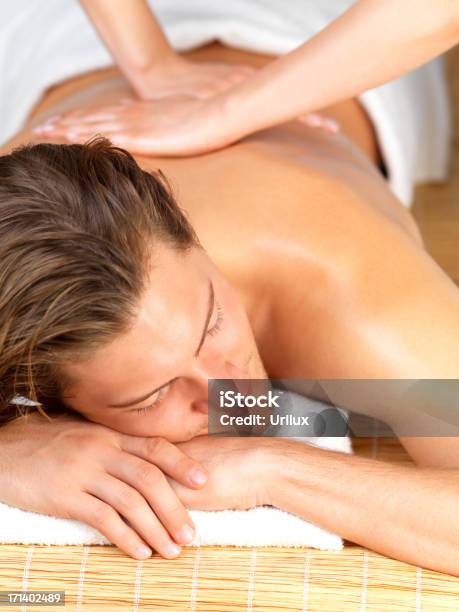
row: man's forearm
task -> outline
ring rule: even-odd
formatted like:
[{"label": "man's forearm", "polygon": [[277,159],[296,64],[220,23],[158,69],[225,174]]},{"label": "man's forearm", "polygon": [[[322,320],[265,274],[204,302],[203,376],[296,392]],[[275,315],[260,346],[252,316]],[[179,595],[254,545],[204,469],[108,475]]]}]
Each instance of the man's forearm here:
[{"label": "man's forearm", "polygon": [[363,546],[399,560],[459,576],[459,469],[421,468],[409,465],[404,466],[308,446],[296,441],[276,439],[264,442],[267,458],[265,475],[268,481],[267,503],[297,515],[321,527]]}]

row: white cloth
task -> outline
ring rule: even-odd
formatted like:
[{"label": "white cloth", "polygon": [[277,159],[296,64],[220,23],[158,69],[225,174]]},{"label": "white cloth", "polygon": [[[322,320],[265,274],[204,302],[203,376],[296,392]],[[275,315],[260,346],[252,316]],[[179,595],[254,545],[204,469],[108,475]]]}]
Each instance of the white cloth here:
[{"label": "white cloth", "polygon": [[[191,510],[190,515],[196,526],[196,537],[192,545],[312,547],[325,550],[340,550],[344,544],[340,537],[302,519],[294,515],[275,508],[264,506],[246,510],[202,511]],[[60,518],[23,510],[0,502],[0,544],[44,544],[57,545],[110,544],[109,540],[94,528],[77,520]],[[294,439],[337,452],[353,454],[350,437],[309,437]],[[294,402],[301,402],[308,411],[320,413],[331,406],[320,402],[301,397],[291,392]],[[339,409],[342,414],[347,414],[345,410]],[[300,404],[293,404],[299,409]]]},{"label": "white cloth", "polygon": [[[12,136],[20,127],[34,104],[48,87],[61,80],[86,71],[110,65],[112,61],[77,0],[16,0],[12,2],[0,2],[0,143]],[[410,74],[364,94],[359,98],[373,121],[387,169],[390,187],[406,207],[411,205],[414,185],[420,181],[446,179],[449,164],[450,112],[442,61],[436,60]],[[179,50],[187,50],[214,40],[239,48],[274,55],[287,53],[315,34],[352,4],[351,0],[232,0],[222,2],[206,0],[149,0],[173,47]],[[343,71],[347,67],[338,65],[331,68]]]},{"label": "white cloth", "polygon": [[[211,512],[205,511],[189,511],[197,530],[197,536],[191,545],[228,546],[264,546],[309,547],[325,550],[342,550],[343,542],[341,538],[293,515],[272,507],[258,507],[246,511],[228,510]],[[75,520],[65,519],[29,512],[0,503],[0,544],[92,545],[106,545],[111,544],[100,532],[86,524]]]}]

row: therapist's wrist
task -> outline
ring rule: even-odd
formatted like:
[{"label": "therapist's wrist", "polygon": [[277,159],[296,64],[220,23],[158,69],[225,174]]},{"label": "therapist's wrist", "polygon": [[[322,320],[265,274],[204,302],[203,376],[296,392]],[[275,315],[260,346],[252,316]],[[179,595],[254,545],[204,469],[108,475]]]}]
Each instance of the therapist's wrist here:
[{"label": "therapist's wrist", "polygon": [[188,149],[182,152],[191,155],[217,150],[231,145],[235,142],[239,140],[245,135],[240,130],[237,114],[233,114],[227,106],[224,94],[200,100],[196,99],[193,103],[193,108],[186,118],[185,125],[182,126],[182,133],[188,136],[193,145]]},{"label": "therapist's wrist", "polygon": [[271,99],[269,91],[271,86],[261,69],[252,76],[216,98],[220,102],[223,125],[227,131],[231,131],[233,135],[240,139],[251,134],[270,127],[278,123],[276,116],[275,100]]},{"label": "therapist's wrist", "polygon": [[149,99],[154,91],[163,84],[166,79],[170,80],[173,75],[184,70],[184,59],[177,54],[172,48],[169,47],[164,49],[153,59],[144,65],[131,68],[127,76],[129,81],[137,96],[142,99]]},{"label": "therapist's wrist", "polygon": [[251,111],[251,106],[245,91],[240,91],[240,86],[236,86],[229,90],[209,99],[206,104],[208,113],[218,127],[223,145],[228,145],[241,139],[260,129],[256,120]]}]

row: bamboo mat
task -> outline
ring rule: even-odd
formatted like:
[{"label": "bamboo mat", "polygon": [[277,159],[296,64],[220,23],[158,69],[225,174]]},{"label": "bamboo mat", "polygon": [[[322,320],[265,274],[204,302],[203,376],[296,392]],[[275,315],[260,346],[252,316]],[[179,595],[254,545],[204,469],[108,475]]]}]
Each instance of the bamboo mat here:
[{"label": "bamboo mat", "polygon": [[[131,559],[114,547],[96,546],[0,546],[0,590],[64,590],[66,594],[66,611],[119,611],[162,610],[219,612],[235,610],[258,611],[312,611],[339,612],[344,611],[406,612],[459,611],[459,579],[390,559],[361,547],[346,542],[343,551],[319,551],[314,549],[211,547],[185,548],[178,559],[166,560],[156,555],[145,561]],[[400,463],[411,461],[396,439],[378,438],[353,439],[355,454]],[[6,607],[0,609],[30,611],[36,607]],[[45,606],[41,610],[58,610],[64,608]]]}]

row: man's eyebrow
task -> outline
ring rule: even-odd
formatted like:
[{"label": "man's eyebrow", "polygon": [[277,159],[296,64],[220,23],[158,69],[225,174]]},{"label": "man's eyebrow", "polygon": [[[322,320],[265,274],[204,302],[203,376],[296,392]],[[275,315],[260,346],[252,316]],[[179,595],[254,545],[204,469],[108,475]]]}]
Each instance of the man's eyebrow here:
[{"label": "man's eyebrow", "polygon": [[[208,303],[204,326],[197,349],[194,354],[195,358],[198,356],[205,339],[208,327],[214,308],[214,302],[215,298],[213,285],[211,280],[209,280],[209,290]],[[147,399],[160,390],[177,379],[177,377],[172,379],[141,397],[124,403],[116,404],[109,404],[108,407],[119,408],[126,408],[137,404]]]}]

